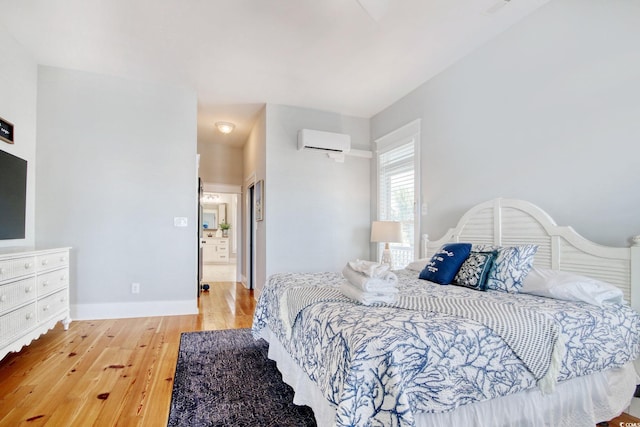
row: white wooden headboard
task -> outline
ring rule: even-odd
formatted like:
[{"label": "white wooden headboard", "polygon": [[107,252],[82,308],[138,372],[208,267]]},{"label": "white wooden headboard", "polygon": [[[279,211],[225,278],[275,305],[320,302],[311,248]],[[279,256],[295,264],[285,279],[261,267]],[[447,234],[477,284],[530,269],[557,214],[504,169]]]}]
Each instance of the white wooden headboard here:
[{"label": "white wooden headboard", "polygon": [[423,251],[425,258],[431,255],[444,244],[450,242],[466,242],[507,246],[523,244],[535,244],[539,246],[535,259],[535,265],[541,268],[548,268],[572,272],[608,282],[622,289],[625,298],[635,310],[640,311],[640,236],[634,236],[632,247],[610,247],[599,245],[584,238],[569,226],[558,226],[548,214],[533,204],[522,200],[498,198],[480,204],[472,208],[462,216],[456,227],[452,228],[441,239],[433,241],[423,238]]}]

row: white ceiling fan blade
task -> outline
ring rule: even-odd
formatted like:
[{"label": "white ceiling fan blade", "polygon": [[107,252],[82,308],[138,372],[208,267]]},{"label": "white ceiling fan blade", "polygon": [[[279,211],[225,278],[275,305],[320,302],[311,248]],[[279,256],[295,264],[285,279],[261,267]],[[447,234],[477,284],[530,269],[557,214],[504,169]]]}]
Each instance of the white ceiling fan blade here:
[{"label": "white ceiling fan blade", "polygon": [[388,9],[389,5],[389,0],[358,0],[358,2],[363,9],[368,13],[370,17],[376,21],[378,21],[384,16]]}]

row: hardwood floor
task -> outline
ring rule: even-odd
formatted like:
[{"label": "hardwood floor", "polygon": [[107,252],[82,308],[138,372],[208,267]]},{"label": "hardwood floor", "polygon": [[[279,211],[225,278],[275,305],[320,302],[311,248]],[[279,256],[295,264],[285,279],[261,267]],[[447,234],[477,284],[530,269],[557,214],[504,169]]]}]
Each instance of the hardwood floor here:
[{"label": "hardwood floor", "polygon": [[255,304],[252,291],[248,291],[240,284],[229,282],[211,283],[210,292],[203,293],[200,299],[199,315],[72,322],[68,331],[64,331],[60,325],[19,352],[7,355],[0,363],[0,426],[166,426],[181,332],[250,327]]},{"label": "hardwood floor", "polygon": [[[67,332],[60,325],[18,353],[8,354],[0,363],[0,426],[166,426],[181,332],[241,328],[250,328],[255,304],[252,292],[233,282],[216,282],[200,299],[199,315],[73,322]],[[611,427],[636,423],[640,426],[640,419],[624,415],[609,422]]]}]

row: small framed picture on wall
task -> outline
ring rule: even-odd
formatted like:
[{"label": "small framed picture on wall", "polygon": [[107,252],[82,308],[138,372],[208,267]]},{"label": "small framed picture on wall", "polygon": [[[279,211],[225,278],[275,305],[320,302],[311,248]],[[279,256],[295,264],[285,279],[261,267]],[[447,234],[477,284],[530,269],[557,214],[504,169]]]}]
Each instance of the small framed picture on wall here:
[{"label": "small framed picture on wall", "polygon": [[256,221],[263,221],[264,217],[264,180],[259,180],[255,186],[255,209]]},{"label": "small framed picture on wall", "polygon": [[10,144],[14,144],[14,125],[0,117],[0,140],[4,141]]}]

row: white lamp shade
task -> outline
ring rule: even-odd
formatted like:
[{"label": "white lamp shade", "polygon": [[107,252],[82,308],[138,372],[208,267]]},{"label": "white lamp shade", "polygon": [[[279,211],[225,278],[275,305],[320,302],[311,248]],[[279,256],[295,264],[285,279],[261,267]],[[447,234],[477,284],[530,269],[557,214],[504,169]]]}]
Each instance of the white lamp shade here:
[{"label": "white lamp shade", "polygon": [[375,221],[372,223],[371,236],[371,242],[398,243],[402,242],[402,234],[401,223],[397,221]]}]

